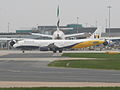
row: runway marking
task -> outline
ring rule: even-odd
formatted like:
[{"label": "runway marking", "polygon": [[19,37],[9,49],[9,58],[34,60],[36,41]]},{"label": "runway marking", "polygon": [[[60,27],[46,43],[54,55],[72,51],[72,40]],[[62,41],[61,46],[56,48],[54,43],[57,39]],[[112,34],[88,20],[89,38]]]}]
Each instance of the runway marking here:
[{"label": "runway marking", "polygon": [[8,72],[16,72],[14,73],[19,72],[24,72],[22,71],[17,70],[5,69],[0,69],[1,72],[5,71]]},{"label": "runway marking", "polygon": [[[48,58],[0,58],[0,61],[6,61],[4,60],[9,61],[48,61],[61,60],[86,60],[86,58],[76,58],[62,57],[57,57],[51,58],[52,57]],[[92,60],[91,58],[87,58],[87,59]]]},{"label": "runway marking", "polygon": [[120,83],[109,83],[95,82],[13,82],[5,81],[1,81],[0,84],[1,89],[2,88],[17,87],[120,87]]},{"label": "runway marking", "polygon": [[52,57],[53,56],[62,56],[62,53],[53,53]]},{"label": "runway marking", "polygon": [[120,77],[120,74],[111,74],[114,75],[119,75]]}]

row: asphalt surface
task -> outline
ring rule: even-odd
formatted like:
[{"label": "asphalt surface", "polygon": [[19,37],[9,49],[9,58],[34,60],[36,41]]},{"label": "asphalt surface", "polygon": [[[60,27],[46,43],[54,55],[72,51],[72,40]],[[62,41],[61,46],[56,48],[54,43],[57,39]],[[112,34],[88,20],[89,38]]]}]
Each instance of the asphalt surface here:
[{"label": "asphalt surface", "polygon": [[46,53],[48,52],[44,53],[11,53],[6,55],[0,56],[0,58],[56,58],[57,57],[58,58],[62,56],[58,54],[60,53],[55,54],[51,53]]},{"label": "asphalt surface", "polygon": [[[0,60],[0,81],[29,81],[34,82],[32,81],[43,82],[105,82],[120,83],[120,71],[112,70],[100,70],[86,69],[68,68],[62,68],[48,67],[47,65],[50,61],[49,62],[49,57],[56,57],[60,58],[59,54],[58,56],[55,56],[51,53],[25,53],[27,54],[17,53],[18,54],[11,53],[13,54],[9,54],[0,56],[1,59],[4,58],[10,58],[10,60],[4,60]],[[41,58],[48,58],[48,60],[41,60],[29,61],[29,58],[36,58],[34,57]],[[27,59],[23,61],[12,60],[11,58],[22,58],[20,57]]]}]

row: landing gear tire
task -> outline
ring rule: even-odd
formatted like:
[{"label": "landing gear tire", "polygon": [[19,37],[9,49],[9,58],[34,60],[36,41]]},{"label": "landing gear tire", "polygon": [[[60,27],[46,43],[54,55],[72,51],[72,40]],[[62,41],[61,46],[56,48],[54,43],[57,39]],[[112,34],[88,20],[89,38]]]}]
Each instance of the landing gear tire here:
[{"label": "landing gear tire", "polygon": [[25,51],[22,51],[22,53],[25,53]]},{"label": "landing gear tire", "polygon": [[58,52],[56,51],[56,50],[52,52],[54,53]]},{"label": "landing gear tire", "polygon": [[59,53],[62,53],[62,50],[59,50]]}]

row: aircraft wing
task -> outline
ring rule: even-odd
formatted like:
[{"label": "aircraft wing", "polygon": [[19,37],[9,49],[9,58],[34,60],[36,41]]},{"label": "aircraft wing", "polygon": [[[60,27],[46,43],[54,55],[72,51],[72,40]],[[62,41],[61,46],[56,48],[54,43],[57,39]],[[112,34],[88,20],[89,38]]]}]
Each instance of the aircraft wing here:
[{"label": "aircraft wing", "polygon": [[16,40],[22,40],[27,38],[0,38],[1,41],[5,41]]},{"label": "aircraft wing", "polygon": [[76,33],[78,34],[73,34],[65,35],[65,38],[70,37],[75,37],[84,35],[86,33]]},{"label": "aircraft wing", "polygon": [[41,36],[42,37],[46,37],[53,38],[53,36],[52,35],[48,35],[35,33],[30,33],[33,35]]}]

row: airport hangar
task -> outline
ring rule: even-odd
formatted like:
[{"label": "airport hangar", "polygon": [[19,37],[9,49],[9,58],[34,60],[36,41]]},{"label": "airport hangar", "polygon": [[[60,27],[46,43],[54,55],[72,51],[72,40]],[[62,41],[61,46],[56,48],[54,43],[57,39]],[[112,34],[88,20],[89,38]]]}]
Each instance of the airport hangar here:
[{"label": "airport hangar", "polygon": [[[38,26],[37,28],[23,29],[25,28],[18,30],[16,30],[15,34],[14,32],[6,33],[0,33],[0,38],[23,38],[38,39],[45,39],[43,40],[48,39],[50,38],[43,37],[32,35],[30,34],[33,33],[39,33],[43,34],[52,35],[53,33],[57,28],[56,26]],[[69,24],[65,26],[60,26],[60,29],[66,34],[82,33],[86,33],[84,35],[76,37],[68,38],[66,39],[82,39],[88,37],[92,34],[97,30],[97,27],[83,27],[82,24]],[[107,37],[110,35],[111,37],[120,37],[120,28],[111,28],[109,32],[109,30],[110,29],[106,28],[105,33],[102,33],[101,36],[106,38]],[[9,46],[9,40],[0,40],[0,49],[11,49]],[[108,33],[110,32],[110,34]],[[119,40],[118,41],[119,43]]]}]

